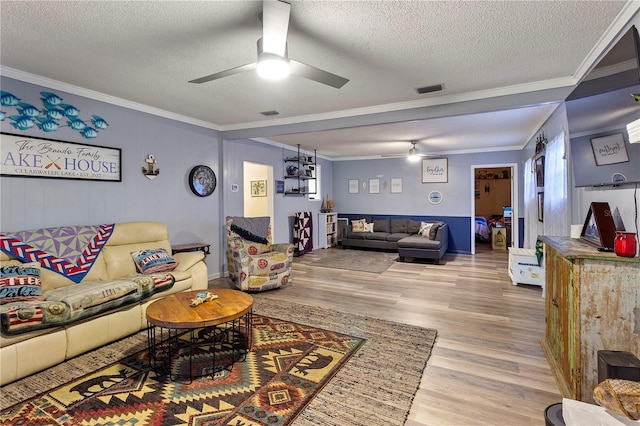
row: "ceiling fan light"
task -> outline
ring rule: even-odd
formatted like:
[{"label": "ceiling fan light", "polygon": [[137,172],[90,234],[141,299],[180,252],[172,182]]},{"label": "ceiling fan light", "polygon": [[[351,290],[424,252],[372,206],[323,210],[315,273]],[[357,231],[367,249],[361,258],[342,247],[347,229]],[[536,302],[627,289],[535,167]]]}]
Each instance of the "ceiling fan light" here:
[{"label": "ceiling fan light", "polygon": [[257,65],[257,72],[260,77],[272,80],[280,80],[289,76],[290,72],[290,65],[288,60],[276,54],[265,52],[261,52],[259,55]]},{"label": "ceiling fan light", "polygon": [[408,160],[411,162],[415,162],[419,161],[420,158],[419,151],[417,148],[414,147],[409,150]]}]

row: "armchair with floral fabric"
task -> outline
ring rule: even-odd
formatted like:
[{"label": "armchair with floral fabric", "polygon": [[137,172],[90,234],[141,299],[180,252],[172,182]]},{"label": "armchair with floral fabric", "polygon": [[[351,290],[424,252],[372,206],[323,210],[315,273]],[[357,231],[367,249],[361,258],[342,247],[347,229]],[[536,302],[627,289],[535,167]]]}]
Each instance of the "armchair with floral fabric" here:
[{"label": "armchair with floral fabric", "polygon": [[226,217],[227,237],[227,265],[230,278],[238,289],[251,292],[268,290],[277,288],[289,284],[294,250],[293,244],[287,243],[272,244],[270,217]]}]

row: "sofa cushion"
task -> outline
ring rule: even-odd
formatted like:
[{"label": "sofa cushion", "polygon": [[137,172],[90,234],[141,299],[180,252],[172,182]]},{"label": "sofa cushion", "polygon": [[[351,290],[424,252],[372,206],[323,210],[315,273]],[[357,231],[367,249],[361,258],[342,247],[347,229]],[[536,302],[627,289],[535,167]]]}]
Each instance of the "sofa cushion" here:
[{"label": "sofa cushion", "polygon": [[370,233],[374,232],[374,223],[365,223],[364,228],[364,232],[366,232]]},{"label": "sofa cushion", "polygon": [[48,291],[44,295],[46,301],[56,301],[64,303],[70,307],[70,320],[76,320],[81,319],[115,307],[142,299],[142,289],[135,282],[128,280],[116,280],[118,281],[94,282],[84,282],[80,284]]},{"label": "sofa cushion", "polygon": [[0,304],[3,304],[20,301],[37,300],[43,300],[42,293],[42,286],[40,276],[40,264],[35,262],[17,265],[3,266],[0,267]]},{"label": "sofa cushion", "polygon": [[365,240],[369,234],[370,233],[360,232],[356,232],[352,231],[347,233],[347,238],[350,239]]},{"label": "sofa cushion", "polygon": [[390,219],[373,219],[372,222],[374,225],[374,232],[383,232],[387,233],[391,232],[390,227]]},{"label": "sofa cushion", "polygon": [[395,242],[396,242],[402,239],[410,236],[410,234],[406,233],[391,233],[387,235],[386,240],[386,241]]},{"label": "sofa cushion", "polygon": [[439,250],[441,246],[441,242],[436,240],[432,240],[419,236],[409,236],[398,241],[398,247],[407,248],[421,249],[428,250]]},{"label": "sofa cushion", "polygon": [[3,305],[0,309],[0,320],[3,333],[10,335],[20,334],[40,329],[59,326],[67,323],[70,317],[70,308],[64,303],[56,301],[42,301],[30,301],[16,302]]},{"label": "sofa cushion", "polygon": [[408,221],[407,219],[391,219],[390,222],[390,232],[395,234],[400,233],[407,233]]},{"label": "sofa cushion", "polygon": [[133,252],[131,254],[138,271],[144,274],[149,274],[161,272],[171,271],[177,267],[177,262],[169,254],[165,248],[156,248],[154,249],[145,249]]},{"label": "sofa cushion", "polygon": [[413,219],[408,219],[407,222],[407,231],[405,231],[409,234],[417,234],[419,233],[421,221],[411,220]]},{"label": "sofa cushion", "polygon": [[386,241],[386,239],[389,234],[388,232],[371,232],[366,235],[366,240]]}]

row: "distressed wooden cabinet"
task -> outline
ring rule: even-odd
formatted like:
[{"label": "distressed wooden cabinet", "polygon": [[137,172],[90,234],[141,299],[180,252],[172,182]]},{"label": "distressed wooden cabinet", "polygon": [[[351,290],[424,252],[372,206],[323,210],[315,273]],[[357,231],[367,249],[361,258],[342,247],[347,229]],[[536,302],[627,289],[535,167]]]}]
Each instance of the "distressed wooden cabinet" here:
[{"label": "distressed wooden cabinet", "polygon": [[597,350],[621,350],[640,355],[640,335],[634,333],[635,317],[634,308],[640,308],[640,259],[619,257],[612,253],[603,253],[575,239],[560,237],[540,237],[545,244],[546,330],[542,345],[563,397],[589,402],[593,402],[592,392],[598,381]]}]

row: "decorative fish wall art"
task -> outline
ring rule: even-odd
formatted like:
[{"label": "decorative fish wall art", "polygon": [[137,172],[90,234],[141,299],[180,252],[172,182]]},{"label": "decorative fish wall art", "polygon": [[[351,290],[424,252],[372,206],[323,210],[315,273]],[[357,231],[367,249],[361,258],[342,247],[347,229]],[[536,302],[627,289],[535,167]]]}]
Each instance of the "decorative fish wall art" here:
[{"label": "decorative fish wall art", "polygon": [[0,111],[0,121],[9,120],[11,125],[17,130],[24,131],[36,126],[45,132],[54,132],[63,127],[68,127],[79,132],[81,136],[87,139],[92,139],[98,136],[99,131],[107,129],[109,125],[102,117],[93,114],[91,120],[80,119],[80,111],[72,105],[63,103],[63,99],[54,93],[44,91],[40,92],[43,107],[39,108],[31,104],[24,102],[19,98],[11,93],[4,91],[0,91],[0,105],[4,108],[15,108],[15,115],[5,111]]}]

